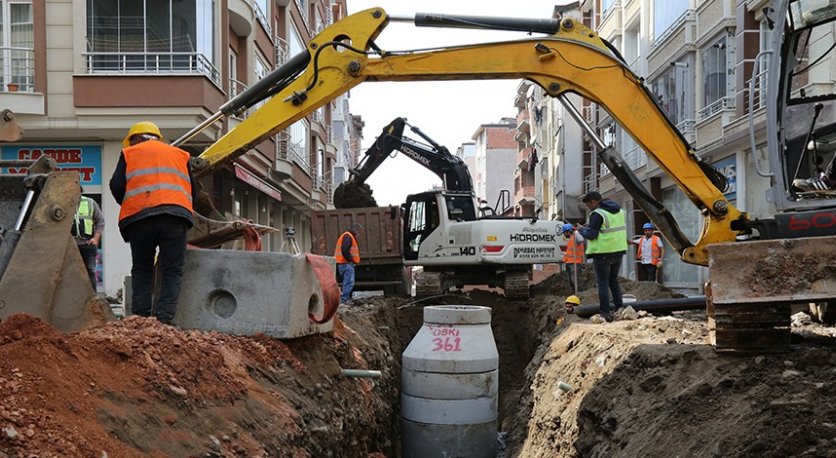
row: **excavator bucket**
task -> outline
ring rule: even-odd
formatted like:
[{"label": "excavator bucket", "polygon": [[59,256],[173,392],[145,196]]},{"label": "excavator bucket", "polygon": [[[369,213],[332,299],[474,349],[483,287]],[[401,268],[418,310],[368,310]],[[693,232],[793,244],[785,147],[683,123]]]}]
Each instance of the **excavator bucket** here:
[{"label": "excavator bucket", "polygon": [[96,297],[79,251],[70,231],[81,194],[78,172],[49,171],[45,173],[33,173],[40,164],[33,164],[27,177],[0,176],[0,221],[3,237],[0,247],[0,320],[14,314],[23,313],[37,316],[60,331],[73,332],[101,325],[115,318],[106,300]]}]

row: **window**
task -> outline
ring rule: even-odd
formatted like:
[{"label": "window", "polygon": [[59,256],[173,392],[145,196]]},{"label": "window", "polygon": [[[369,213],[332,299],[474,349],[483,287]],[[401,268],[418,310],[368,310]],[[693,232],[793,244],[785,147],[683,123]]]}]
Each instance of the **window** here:
[{"label": "window", "polygon": [[664,36],[668,30],[678,23],[680,18],[685,14],[689,6],[689,0],[655,0],[653,3],[653,37],[657,40]]},{"label": "window", "polygon": [[700,120],[724,109],[733,107],[732,91],[728,86],[734,82],[731,77],[733,52],[729,52],[730,38],[724,35],[707,47],[701,50],[703,69],[703,108],[700,113]]},{"label": "window", "polygon": [[690,54],[680,60],[671,62],[669,68],[650,84],[652,93],[673,124],[677,125],[687,120],[692,120],[694,107],[693,98],[693,81],[694,77],[693,54]]},{"label": "window", "polygon": [[293,124],[288,129],[288,154],[291,160],[295,162],[307,172],[310,168],[309,164],[308,143],[308,123],[304,120],[300,120]]},{"label": "window", "polygon": [[215,20],[216,0],[87,0],[88,12],[87,24],[88,50],[86,54],[88,72],[152,73],[203,73],[218,84],[219,76],[215,66]]},{"label": "window", "polygon": [[34,44],[33,11],[31,1],[16,1],[0,0],[0,73],[0,91],[19,91],[32,92],[34,88]]},{"label": "window", "polygon": [[615,1],[616,0],[601,0],[601,9],[603,14],[607,13],[610,8],[614,5]]}]

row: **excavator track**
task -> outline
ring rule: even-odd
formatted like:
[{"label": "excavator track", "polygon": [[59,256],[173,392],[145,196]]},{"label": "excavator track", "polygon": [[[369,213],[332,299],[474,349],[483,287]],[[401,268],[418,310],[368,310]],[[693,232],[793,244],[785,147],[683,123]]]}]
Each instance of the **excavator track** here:
[{"label": "excavator track", "polygon": [[443,292],[442,284],[443,280],[443,274],[436,272],[424,272],[417,273],[415,281],[416,281],[416,297],[424,297],[438,295]]},{"label": "excavator track", "polygon": [[520,299],[524,300],[529,298],[529,280],[527,272],[506,272],[504,275],[504,287],[503,287],[505,294],[508,299]]}]

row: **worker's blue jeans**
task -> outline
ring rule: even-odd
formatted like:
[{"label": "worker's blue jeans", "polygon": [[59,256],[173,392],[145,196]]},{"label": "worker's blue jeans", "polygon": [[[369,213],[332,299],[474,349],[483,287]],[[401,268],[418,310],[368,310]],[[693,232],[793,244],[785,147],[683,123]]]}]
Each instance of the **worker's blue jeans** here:
[{"label": "worker's blue jeans", "polygon": [[618,281],[618,274],[622,260],[623,254],[603,254],[593,258],[593,268],[595,273],[599,302],[599,312],[606,317],[613,312],[610,307],[609,292],[612,292],[612,300],[616,309],[623,306],[622,295]]},{"label": "worker's blue jeans", "polygon": [[[189,227],[188,221],[180,217],[165,214],[150,216],[129,224],[125,229],[126,240],[130,243],[132,257],[131,282],[132,280],[131,314],[148,317],[152,316],[169,325],[175,317],[176,307],[181,287],[183,266],[186,248],[186,235]],[[161,275],[156,305],[152,304],[152,294],[154,282],[154,269],[157,247],[159,247],[159,256],[157,260]]]},{"label": "worker's blue jeans", "polygon": [[338,264],[338,271],[342,279],[342,291],[340,299],[340,303],[346,303],[351,299],[355,283],[355,267],[353,263],[346,263],[342,264]]}]

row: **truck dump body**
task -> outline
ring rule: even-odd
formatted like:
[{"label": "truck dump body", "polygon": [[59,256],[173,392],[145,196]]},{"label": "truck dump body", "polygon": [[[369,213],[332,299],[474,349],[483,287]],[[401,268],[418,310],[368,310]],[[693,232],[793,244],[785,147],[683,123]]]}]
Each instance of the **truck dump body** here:
[{"label": "truck dump body", "polygon": [[383,290],[389,292],[403,292],[404,272],[402,253],[401,213],[399,207],[366,207],[360,208],[313,211],[311,218],[311,251],[315,254],[326,256],[333,256],[336,242],[340,235],[353,223],[358,223],[363,226],[357,235],[361,258],[361,262],[355,270],[356,280],[355,290]]}]

